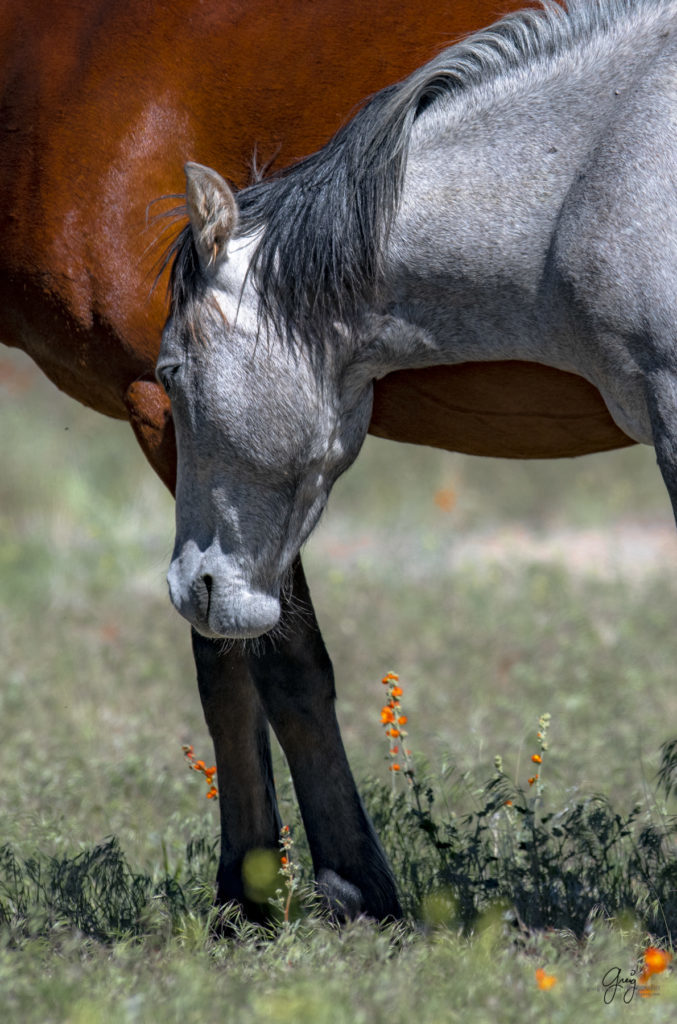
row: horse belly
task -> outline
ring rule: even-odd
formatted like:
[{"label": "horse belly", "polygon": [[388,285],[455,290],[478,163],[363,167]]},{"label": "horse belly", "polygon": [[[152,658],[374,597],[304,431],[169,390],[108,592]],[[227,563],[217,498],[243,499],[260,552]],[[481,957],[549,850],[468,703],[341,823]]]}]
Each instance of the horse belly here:
[{"label": "horse belly", "polygon": [[613,421],[598,391],[581,377],[535,363],[507,361],[491,363],[471,363],[392,373],[376,383],[370,433],[386,439],[429,446],[476,455],[515,458],[547,458],[568,457],[625,447],[634,443]]}]

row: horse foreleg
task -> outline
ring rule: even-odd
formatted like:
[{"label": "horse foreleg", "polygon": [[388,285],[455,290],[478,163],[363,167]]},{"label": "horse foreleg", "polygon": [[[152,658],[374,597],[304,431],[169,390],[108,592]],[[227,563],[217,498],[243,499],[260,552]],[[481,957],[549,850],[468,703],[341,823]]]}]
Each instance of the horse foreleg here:
[{"label": "horse foreleg", "polygon": [[221,824],[221,848],[217,882],[217,903],[238,902],[251,920],[263,920],[265,910],[247,898],[242,875],[243,860],[248,851],[258,848],[278,849],[280,825],[273,782],[268,726],[258,693],[252,681],[241,644],[224,651],[224,642],[207,639],[192,631],[193,646],[200,696],[205,717],[215,748]]},{"label": "horse foreleg", "polygon": [[675,518],[677,524],[677,366],[673,369],[649,375],[647,382],[647,403],[657,461],[670,497]]},{"label": "horse foreleg", "polygon": [[377,919],[401,916],[395,881],[378,837],[360,799],[348,763],[335,714],[335,692],[332,666],[318,626],[299,558],[293,569],[292,594],[283,600],[282,624],[273,637],[262,637],[256,653],[249,656],[250,669],[267,716],[279,740],[288,761],[310,847],[319,891],[336,917],[354,917],[362,912]]}]

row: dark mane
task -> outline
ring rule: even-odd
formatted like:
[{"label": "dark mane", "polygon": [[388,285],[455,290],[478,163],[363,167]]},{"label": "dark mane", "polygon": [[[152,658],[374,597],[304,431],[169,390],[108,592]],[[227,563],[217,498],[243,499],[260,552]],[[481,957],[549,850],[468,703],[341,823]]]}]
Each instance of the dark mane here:
[{"label": "dark mane", "polygon": [[[412,128],[418,116],[432,105],[475,86],[482,86],[526,65],[568,51],[574,42],[611,29],[616,20],[646,6],[660,7],[662,0],[570,0],[566,10],[553,0],[544,0],[539,7],[512,14],[446,50],[402,82],[376,93],[323,149],[287,169],[242,190],[237,197],[240,214],[238,236],[260,235],[249,269],[260,299],[260,316],[291,342],[307,345],[317,353],[338,336],[337,325],[351,329],[378,289],[382,259],[392,222],[398,208]],[[184,304],[199,286],[199,269],[190,231],[184,230],[174,247],[171,286],[173,302]]]}]

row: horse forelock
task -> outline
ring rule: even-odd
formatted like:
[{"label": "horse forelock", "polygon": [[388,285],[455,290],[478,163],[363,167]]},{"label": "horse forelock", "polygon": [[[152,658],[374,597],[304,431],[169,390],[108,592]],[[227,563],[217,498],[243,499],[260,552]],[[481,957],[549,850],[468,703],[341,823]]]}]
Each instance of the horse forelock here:
[{"label": "horse forelock", "polygon": [[[202,270],[190,223],[185,223],[165,247],[159,262],[155,285],[169,269],[167,296],[170,317],[181,322],[182,334],[193,343],[204,343],[215,314],[222,320],[224,316],[219,305],[209,294],[208,283]],[[168,215],[174,220],[187,218],[187,211],[185,205],[171,211]]]},{"label": "horse forelock", "polygon": [[[406,79],[373,95],[322,149],[286,169],[257,181],[237,194],[239,213],[238,236],[258,236],[249,270],[258,298],[260,319],[294,347],[301,346],[314,359],[321,359],[329,344],[345,345],[365,310],[377,298],[382,265],[390,228],[398,209],[411,133],[416,119],[431,106],[570,50],[574,44],[611,29],[616,22],[651,7],[660,10],[666,0],[569,0],[566,8],[553,0],[540,0],[539,6],[511,14],[445,50]],[[195,336],[201,336],[200,299],[205,295],[204,282],[190,228],[186,226],[169,248],[171,309],[186,318]]]}]

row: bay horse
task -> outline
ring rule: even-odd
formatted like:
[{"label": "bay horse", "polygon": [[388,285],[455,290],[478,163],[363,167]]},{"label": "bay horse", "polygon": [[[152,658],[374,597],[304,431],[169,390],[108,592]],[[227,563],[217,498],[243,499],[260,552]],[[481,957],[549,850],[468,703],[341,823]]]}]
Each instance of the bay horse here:
[{"label": "bay horse", "polygon": [[[579,375],[596,388],[622,435],[653,446],[676,514],[677,501],[677,0],[569,0],[567,10],[553,3],[515,13],[442,52],[403,81],[376,93],[324,148],[290,168],[235,194],[215,170],[192,162],[185,165],[188,223],[175,244],[170,305],[156,372],[171,400],[178,447],[176,541],[168,576],[171,602],[202,636],[241,639],[263,637],[264,660],[277,661],[276,642],[292,621],[287,594],[298,552],[322,513],[334,481],[353,463],[372,421],[375,385],[393,372],[481,361],[527,360]],[[294,778],[306,826],[317,831],[321,822],[308,810],[323,792],[332,816],[344,801],[342,751],[321,744]],[[381,890],[379,909],[394,912],[381,850],[373,844],[360,871],[350,874],[343,863],[320,868],[319,883],[350,908],[361,909],[367,879]],[[295,728],[287,719],[298,695],[281,673],[265,703],[284,738]],[[340,850],[347,842],[342,814],[321,839]]]},{"label": "bay horse", "polygon": [[[515,4],[497,0],[439,0],[425,8],[411,0],[375,0],[366,7],[355,0],[279,0],[274,5],[258,0],[166,0],[161,4],[138,0],[52,0],[10,0],[0,6],[0,231],[0,341],[24,349],[60,389],[103,414],[128,421],[151,466],[172,492],[176,483],[176,450],[170,402],[153,375],[166,308],[160,290],[150,290],[156,271],[155,229],[146,229],[146,208],[153,197],[183,191],[180,166],[188,158],[212,165],[239,187],[248,183],[253,151],[261,162],[286,166],[324,145],[364,97],[406,75],[461,34],[480,27]],[[253,847],[277,847],[279,824],[270,762],[268,724],[272,724],[290,764],[318,876],[329,900],[380,918],[400,912],[394,880],[356,792],[333,712],[334,690],[331,664],[315,620],[300,561],[296,558],[281,614],[286,626],[273,642],[230,647],[194,632],[193,641],[201,702],[214,743],[220,780],[221,848],[217,900],[237,900],[255,917],[259,910],[246,899],[241,876],[242,857]],[[398,371],[376,383],[370,430],[380,436],[479,454],[513,457],[558,457],[616,448],[633,442],[614,422],[595,387],[580,377],[535,363],[502,362]]]}]

